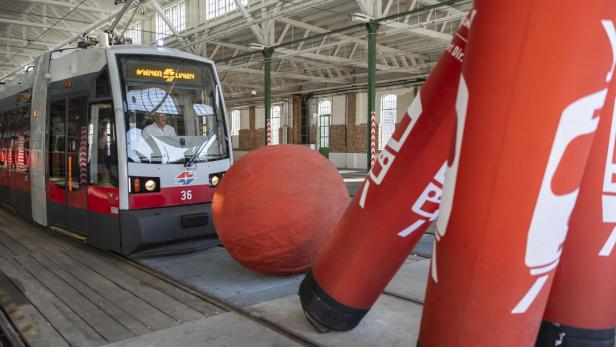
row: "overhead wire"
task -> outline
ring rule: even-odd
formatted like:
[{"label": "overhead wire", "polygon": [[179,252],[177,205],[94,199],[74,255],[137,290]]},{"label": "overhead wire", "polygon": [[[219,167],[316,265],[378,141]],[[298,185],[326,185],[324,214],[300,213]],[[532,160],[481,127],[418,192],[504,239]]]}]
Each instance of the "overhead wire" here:
[{"label": "overhead wire", "polygon": [[[18,11],[2,9],[1,12],[7,12],[37,17],[45,18],[58,19],[63,19],[60,17],[45,15],[30,13],[31,12]],[[75,22],[87,24],[90,24],[90,22],[77,20],[73,19],[64,19],[64,21]],[[10,19],[12,18],[8,18],[6,19]]]},{"label": "overhead wire", "polygon": [[[50,26],[34,39],[33,41],[37,41],[51,30],[58,24],[82,5],[86,0],[81,0],[76,6],[72,8],[61,18]],[[0,68],[4,67],[6,63],[10,62],[11,60],[21,53],[22,53],[25,48],[29,48],[32,42],[28,42],[28,44],[10,57],[1,64],[0,63]]]},{"label": "overhead wire", "polygon": [[1,47],[18,48],[20,48],[34,50],[46,51],[48,49],[44,48],[38,48],[23,46],[10,45],[6,44],[2,44]]},{"label": "overhead wire", "polygon": [[[7,38],[8,39],[16,39],[24,41],[35,41],[35,39],[32,39],[24,38],[21,36],[12,36],[7,34],[5,35],[0,36],[0,40]],[[47,42],[45,43],[54,44],[62,44],[59,42]]]},{"label": "overhead wire", "polygon": [[[19,51],[9,58],[4,62],[0,66],[1,69],[4,66],[17,66],[14,64],[8,64],[13,58],[21,53],[25,49],[32,49],[28,47],[34,43],[43,36],[56,25],[63,20],[67,20],[66,17],[79,8],[86,0],[83,0],[73,8],[56,22],[48,28],[42,33],[34,39],[25,39],[17,37],[14,37],[28,42],[28,44]],[[53,42],[52,44],[61,45],[66,45],[74,41],[76,39],[72,39],[74,40],[62,43]],[[15,71],[11,73],[3,76],[5,78],[15,73]],[[91,22],[83,22],[88,24]]]}]

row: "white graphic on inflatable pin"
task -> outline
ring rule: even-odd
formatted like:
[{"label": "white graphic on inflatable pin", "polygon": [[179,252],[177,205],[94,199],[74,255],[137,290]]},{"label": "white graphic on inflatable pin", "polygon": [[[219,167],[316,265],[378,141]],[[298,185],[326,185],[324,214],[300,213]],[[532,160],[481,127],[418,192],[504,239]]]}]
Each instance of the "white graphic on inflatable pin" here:
[{"label": "white graphic on inflatable pin", "polygon": [[[461,75],[459,85],[455,108],[457,120],[455,142],[454,158],[452,163],[448,164],[447,170],[445,176],[444,190],[441,201],[435,236],[436,242],[439,242],[445,235],[451,213],[456,183],[458,169],[460,158],[461,148],[467,112],[469,96],[469,92],[467,84],[463,75]],[[434,281],[438,282],[436,258],[436,251],[437,247],[435,245],[431,267],[431,276]]]},{"label": "white graphic on inflatable pin", "polygon": [[[607,155],[605,167],[605,173],[603,183],[602,209],[603,223],[616,223],[616,159],[615,155],[616,139],[616,105],[613,111]],[[610,256],[616,244],[616,226],[614,226],[613,231],[599,253],[599,256]]]},{"label": "white graphic on inflatable pin", "polygon": [[403,124],[408,117],[408,123],[401,135],[399,139],[395,138],[396,133],[391,137],[386,146],[379,156],[376,162],[376,165],[373,166],[368,175],[363,186],[359,202],[359,206],[363,209],[365,206],[366,200],[370,186],[370,179],[377,187],[381,184],[385,178],[391,166],[396,158],[396,154],[400,152],[401,149],[414,127],[422,113],[421,94],[419,92],[411,104],[401,124]]},{"label": "white graphic on inflatable pin", "polygon": [[[607,93],[607,87],[599,91],[581,98],[575,101],[565,108],[561,116],[544,175],[529,229],[526,248],[525,264],[530,270],[531,276],[539,276],[529,290],[512,310],[511,314],[520,314],[525,313],[541,291],[549,276],[549,272],[555,269],[559,262],[563,244],[568,230],[568,220],[576,201],[579,191],[579,187],[570,192],[558,195],[552,191],[553,178],[562,160],[568,146],[576,139],[585,135],[591,134],[596,130],[599,120],[594,114],[603,107]],[[613,62],[616,55],[616,31],[612,22],[603,20],[601,23],[607,33],[612,49]],[[614,62],[605,78],[607,83],[613,76]]]},{"label": "white graphic on inflatable pin", "polygon": [[429,212],[424,210],[425,207],[431,205],[439,205],[442,197],[444,178],[445,180],[445,172],[447,168],[447,162],[445,162],[437,172],[433,178],[433,182],[429,182],[427,186],[417,200],[416,200],[411,209],[413,213],[420,217],[415,222],[398,233],[399,236],[404,238],[410,235],[419,228],[426,223],[434,221],[437,217],[439,213],[438,207],[434,212]]}]

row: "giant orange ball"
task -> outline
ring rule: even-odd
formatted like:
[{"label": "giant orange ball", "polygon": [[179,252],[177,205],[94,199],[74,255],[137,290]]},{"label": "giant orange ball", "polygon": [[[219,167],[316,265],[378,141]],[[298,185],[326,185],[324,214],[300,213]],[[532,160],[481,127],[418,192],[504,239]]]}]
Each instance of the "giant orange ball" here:
[{"label": "giant orange ball", "polygon": [[277,145],[263,147],[247,154],[236,162],[224,176],[214,196],[212,210],[216,229],[222,243],[232,257],[245,267],[261,273],[282,275],[301,273],[309,268],[316,255],[345,209],[350,199],[347,189],[342,178],[334,166],[319,153],[298,145]]}]

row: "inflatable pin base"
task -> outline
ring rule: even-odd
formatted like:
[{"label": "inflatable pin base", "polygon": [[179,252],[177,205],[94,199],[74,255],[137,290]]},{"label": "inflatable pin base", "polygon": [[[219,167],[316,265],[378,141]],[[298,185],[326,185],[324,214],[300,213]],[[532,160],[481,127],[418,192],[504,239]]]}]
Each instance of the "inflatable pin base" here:
[{"label": "inflatable pin base", "polygon": [[301,302],[305,315],[313,326],[320,332],[326,332],[329,330],[344,331],[348,331],[356,327],[370,309],[357,309],[341,304],[325,292],[319,285],[315,279],[311,269],[306,275],[300,286],[299,293]]},{"label": "inflatable pin base", "polygon": [[614,347],[616,342],[614,329],[597,330],[589,329],[584,329],[543,321],[539,333],[535,347],[551,347],[555,346],[568,347]]}]

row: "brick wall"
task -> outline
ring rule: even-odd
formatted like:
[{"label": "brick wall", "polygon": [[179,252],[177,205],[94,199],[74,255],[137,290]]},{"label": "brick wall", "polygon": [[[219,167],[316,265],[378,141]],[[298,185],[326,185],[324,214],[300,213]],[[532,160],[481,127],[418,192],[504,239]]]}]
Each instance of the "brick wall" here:
[{"label": "brick wall", "polygon": [[[239,146],[236,150],[243,151],[248,151],[256,149],[265,145],[266,134],[264,128],[255,128],[256,124],[256,109],[253,105],[249,109],[249,129],[240,129],[239,134]],[[281,144],[285,143],[284,135],[284,130],[282,126],[279,130],[279,138]],[[289,131],[289,139],[287,143],[292,143],[294,129]]]},{"label": "brick wall", "polygon": [[[368,150],[369,137],[368,132],[368,126],[365,121],[367,109],[366,98],[366,93],[360,92],[330,96],[334,103],[333,107],[332,124],[329,128],[329,148],[330,154],[330,160],[340,167],[353,167],[365,165],[365,154]],[[255,118],[263,116],[262,108],[257,109],[253,106],[248,109],[248,122],[244,115],[242,126],[250,128],[239,130],[239,151],[244,152],[256,149],[265,145],[265,132],[262,119]],[[295,94],[285,105],[285,110],[288,114],[289,125],[286,143],[295,144],[301,142],[301,116],[302,96]],[[398,109],[398,122],[401,118],[417,90],[410,89],[407,91],[400,89],[396,90],[380,91],[380,95],[387,93],[395,93],[399,96]],[[310,144],[318,144],[318,129],[314,118],[310,117],[310,124],[308,130]],[[319,99],[315,97],[309,100],[310,113],[316,112],[316,101]],[[279,132],[280,143],[285,143],[283,127],[281,127]],[[362,119],[364,124],[356,124]],[[256,129],[257,123],[260,128]]]},{"label": "brick wall", "polygon": [[329,147],[330,152],[347,152],[347,136],[346,134],[348,126],[344,125],[331,125],[329,129],[330,143],[329,142],[330,148]]},{"label": "brick wall", "polygon": [[350,93],[346,95],[346,124],[342,125],[334,125],[330,126],[330,152],[339,153],[362,153],[367,151],[367,131],[366,124],[356,124],[357,114],[357,108],[356,104],[357,100],[357,93]]},{"label": "brick wall", "polygon": [[254,134],[255,142],[253,149],[259,148],[263,146],[265,146],[266,136],[265,132],[265,128],[254,129],[255,136]]},{"label": "brick wall", "polygon": [[250,130],[254,130],[256,125],[256,107],[254,106],[250,106],[249,111],[249,128]]},{"label": "brick wall", "polygon": [[368,136],[367,132],[368,128],[366,124],[360,124],[362,125],[357,125],[356,128],[357,133],[355,134],[354,134],[356,141],[353,150],[349,152],[359,153],[363,153],[367,152],[368,148]]}]

